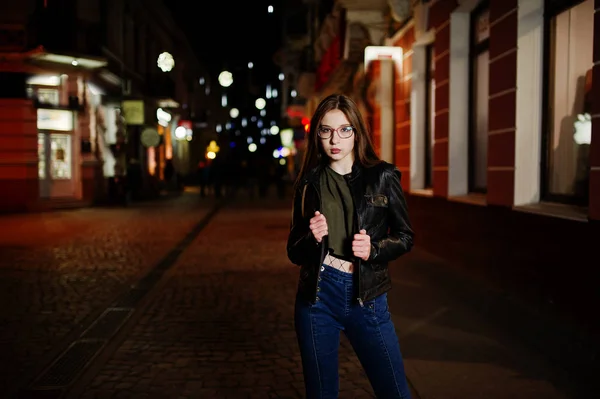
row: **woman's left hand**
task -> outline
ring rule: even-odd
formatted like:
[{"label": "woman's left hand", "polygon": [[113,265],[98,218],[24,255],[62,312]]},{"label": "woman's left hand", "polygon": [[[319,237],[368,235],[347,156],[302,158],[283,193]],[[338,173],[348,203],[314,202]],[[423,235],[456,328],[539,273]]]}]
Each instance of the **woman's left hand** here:
[{"label": "woman's left hand", "polygon": [[366,230],[362,229],[359,234],[355,234],[352,244],[352,248],[354,256],[366,261],[369,259],[371,246],[370,236],[366,234]]}]

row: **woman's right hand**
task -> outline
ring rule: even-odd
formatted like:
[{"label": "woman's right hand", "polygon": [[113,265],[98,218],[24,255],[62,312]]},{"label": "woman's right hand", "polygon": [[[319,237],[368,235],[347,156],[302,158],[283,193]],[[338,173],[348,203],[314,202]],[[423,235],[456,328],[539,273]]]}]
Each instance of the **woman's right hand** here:
[{"label": "woman's right hand", "polygon": [[328,235],[328,231],[327,222],[325,216],[318,211],[316,211],[315,216],[310,219],[309,224],[310,229],[317,242],[321,242],[324,236]]}]

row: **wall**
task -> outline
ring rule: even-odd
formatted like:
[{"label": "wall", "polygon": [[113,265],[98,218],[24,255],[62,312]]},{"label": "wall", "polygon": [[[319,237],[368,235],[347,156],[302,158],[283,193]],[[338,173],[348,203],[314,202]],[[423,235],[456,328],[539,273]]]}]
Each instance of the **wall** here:
[{"label": "wall", "polygon": [[402,173],[402,186],[406,191],[411,189],[411,112],[412,103],[413,53],[413,44],[415,40],[415,32],[414,25],[411,23],[394,37],[392,45],[403,48],[403,62],[401,66],[401,73],[394,73],[394,117],[395,121],[394,126],[394,163]]},{"label": "wall", "polygon": [[30,101],[23,99],[0,99],[0,211],[25,211],[29,205],[37,200],[39,195],[37,148],[37,117],[35,109]]},{"label": "wall", "polygon": [[434,47],[435,57],[435,79],[436,83],[435,98],[435,137],[433,161],[433,195],[440,197],[448,196],[449,166],[449,104],[450,96],[449,92],[450,74],[450,14],[457,5],[455,0],[440,0],[433,4],[429,12],[429,28],[435,31],[435,43]]},{"label": "wall", "polygon": [[[408,192],[409,209],[416,234],[416,244],[430,252],[447,260],[447,265],[492,282],[512,297],[527,299],[534,310],[556,312],[591,331],[600,331],[600,321],[592,315],[600,304],[600,292],[597,287],[600,275],[596,251],[600,227],[600,123],[592,123],[591,170],[589,220],[535,214],[513,206],[539,201],[539,184],[542,106],[543,28],[543,0],[490,0],[489,87],[488,186],[484,201],[477,204],[464,202],[455,196],[466,194],[468,121],[469,110],[468,95],[468,43],[463,35],[468,32],[469,15],[479,1],[439,0],[431,3],[429,14],[429,29],[435,37],[435,129],[433,197],[423,196],[415,190]],[[404,142],[406,124],[413,127],[413,147],[417,136],[424,134],[424,125],[414,119],[425,116],[414,112],[417,107],[406,105],[416,100],[408,95],[406,89],[413,81],[413,95],[418,92],[414,88],[424,71],[412,68],[425,68],[425,63],[415,61],[413,52],[413,63],[405,63],[403,77],[396,82],[396,141]],[[596,10],[594,42],[593,119],[600,117],[599,39],[600,17]],[[403,47],[407,55],[419,40],[404,33],[394,36],[394,44]],[[423,164],[412,162],[411,175],[415,174],[414,168]],[[596,0],[596,9],[600,8],[600,0]]]},{"label": "wall", "polygon": [[[517,0],[491,0],[489,7],[490,15],[489,72],[490,79],[489,88],[489,105],[488,136],[487,203],[497,205],[512,206],[514,194],[515,139],[517,64],[517,37],[518,15]],[[526,135],[530,132],[519,132]]]}]

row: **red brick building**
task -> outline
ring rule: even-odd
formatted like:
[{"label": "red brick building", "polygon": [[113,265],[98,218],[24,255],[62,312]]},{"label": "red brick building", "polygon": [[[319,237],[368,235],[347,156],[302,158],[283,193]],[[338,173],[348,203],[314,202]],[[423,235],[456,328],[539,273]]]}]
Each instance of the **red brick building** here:
[{"label": "red brick building", "polygon": [[[338,1],[335,5],[345,7],[340,32],[351,33],[349,26],[362,23],[368,32],[375,24],[367,12],[378,11],[381,15],[379,23],[388,32],[381,38],[371,37],[370,45],[402,49],[402,62],[393,61],[388,54],[360,66],[350,87],[335,81],[336,71],[332,72],[327,91],[315,91],[307,103],[307,114],[320,98],[337,89],[351,95],[367,108],[376,145],[384,159],[396,164],[401,171],[417,235],[417,244],[474,274],[489,277],[511,292],[519,292],[542,307],[557,308],[586,325],[600,328],[597,320],[588,316],[600,303],[597,245],[600,241],[600,90],[600,0],[435,0],[410,2],[410,12],[392,21],[392,13],[380,2]],[[389,105],[385,95],[391,86],[393,99]],[[345,45],[356,45],[350,36]]]},{"label": "red brick building", "polygon": [[600,55],[598,25],[600,1],[489,0],[485,1],[434,0],[419,6],[412,19],[387,42],[404,49],[403,74],[395,78],[395,163],[404,171],[405,181],[422,245],[441,255],[461,261],[478,273],[497,278],[512,289],[516,289],[542,303],[563,306],[570,314],[579,312],[580,320],[598,327],[585,313],[598,301],[598,270],[591,265],[589,259],[599,259],[593,244],[600,242],[600,139],[600,122],[600,99],[598,62]]},{"label": "red brick building", "polygon": [[[188,140],[175,137],[175,129],[194,120],[204,127],[187,129],[198,137],[209,129],[206,121],[207,110],[217,108],[218,85],[214,84],[212,93],[207,69],[196,57],[178,25],[161,0],[145,2],[85,0],[41,1],[28,0],[20,2],[2,2],[0,9],[0,213],[41,209],[86,206],[122,197],[117,182],[133,176],[141,176],[132,196],[137,198],[154,196],[164,180],[163,170],[170,159],[177,164],[178,172],[185,174],[198,163],[191,160]],[[206,83],[199,84],[199,78],[206,78]]]}]

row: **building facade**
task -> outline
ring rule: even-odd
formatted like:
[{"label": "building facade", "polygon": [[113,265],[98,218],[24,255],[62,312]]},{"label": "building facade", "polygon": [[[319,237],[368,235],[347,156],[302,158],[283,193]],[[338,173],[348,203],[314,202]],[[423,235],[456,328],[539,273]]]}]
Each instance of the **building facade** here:
[{"label": "building facade", "polygon": [[403,172],[402,185],[406,192],[419,245],[474,274],[489,277],[511,291],[517,291],[543,305],[559,308],[589,327],[599,328],[598,321],[590,321],[588,312],[600,303],[597,287],[598,272],[587,259],[599,259],[594,246],[600,239],[600,122],[600,71],[599,0],[479,0],[379,1],[340,0],[333,3],[326,17],[314,17],[314,69],[304,69],[297,82],[307,117],[325,95],[338,91],[352,96],[359,103],[370,123],[374,142],[382,158],[394,164]]},{"label": "building facade", "polygon": [[7,212],[58,207],[62,205],[82,206],[119,199],[126,195],[141,198],[155,195],[165,184],[165,169],[171,179],[168,164],[173,164],[177,175],[192,171],[189,146],[194,134],[210,127],[209,114],[215,98],[206,85],[199,85],[199,78],[206,75],[203,65],[196,58],[184,35],[160,0],[67,0],[53,1],[27,0],[0,6],[0,79],[2,87],[0,93],[0,210]]}]

